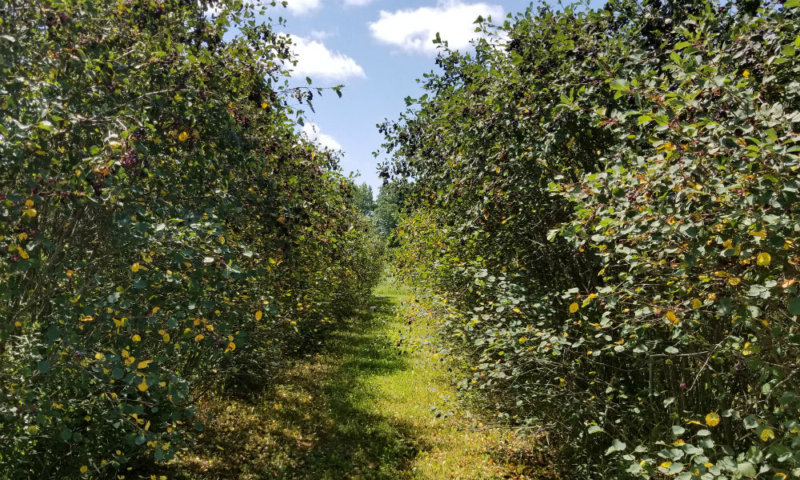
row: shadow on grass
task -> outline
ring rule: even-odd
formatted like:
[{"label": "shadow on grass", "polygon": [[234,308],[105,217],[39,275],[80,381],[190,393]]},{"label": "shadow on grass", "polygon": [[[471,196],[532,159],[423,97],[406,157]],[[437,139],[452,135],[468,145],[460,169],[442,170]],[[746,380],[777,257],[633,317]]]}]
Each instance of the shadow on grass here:
[{"label": "shadow on grass", "polygon": [[366,385],[370,377],[386,375],[407,367],[406,362],[388,338],[380,334],[379,322],[392,314],[392,302],[386,298],[373,298],[371,311],[362,312],[349,320],[347,326],[331,334],[321,353],[291,369],[267,391],[249,400],[217,399],[203,406],[211,419],[197,451],[171,467],[170,477],[190,479],[395,479],[410,478],[409,464],[424,445],[419,445],[410,426],[382,416],[370,408],[375,394]]}]

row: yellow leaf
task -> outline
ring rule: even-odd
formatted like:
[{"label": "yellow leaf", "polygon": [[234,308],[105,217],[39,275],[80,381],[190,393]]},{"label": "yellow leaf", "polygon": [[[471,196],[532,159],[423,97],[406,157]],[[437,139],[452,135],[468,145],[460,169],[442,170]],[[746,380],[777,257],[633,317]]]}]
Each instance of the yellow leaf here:
[{"label": "yellow leaf", "polygon": [[740,284],[741,283],[741,279],[737,277],[730,277],[728,281],[729,285],[734,286],[736,286]]},{"label": "yellow leaf", "polygon": [[257,321],[261,320],[263,316],[263,312],[259,310],[255,314],[255,318]]},{"label": "yellow leaf", "polygon": [[766,232],[762,230],[760,231],[753,231],[748,233],[752,236],[754,236],[762,239],[766,238]]},{"label": "yellow leaf", "polygon": [[666,313],[666,317],[672,324],[676,324],[679,322],[675,313],[671,311],[670,311]]},{"label": "yellow leaf", "polygon": [[160,307],[156,306],[152,309],[152,313],[155,314],[160,310]]},{"label": "yellow leaf", "polygon": [[771,429],[767,428],[765,428],[760,434],[760,439],[764,442],[766,442],[770,440],[775,438],[775,434],[774,433]]},{"label": "yellow leaf", "polygon": [[742,75],[744,78],[748,78],[750,75],[750,74],[749,70],[744,70],[742,74]]},{"label": "yellow leaf", "polygon": [[659,151],[664,150],[670,151],[670,152],[675,150],[676,146],[673,144],[669,142],[662,144],[655,150]]},{"label": "yellow leaf", "polygon": [[205,338],[203,334],[199,334],[195,336],[194,340],[195,342],[199,342],[203,340]]},{"label": "yellow leaf", "polygon": [[138,369],[144,369],[148,367],[151,362],[152,364],[152,360],[146,360],[138,363],[137,366]]},{"label": "yellow leaf", "polygon": [[146,380],[147,379],[143,378],[141,383],[138,385],[138,389],[143,392],[147,391],[149,388],[146,382]]},{"label": "yellow leaf", "polygon": [[579,310],[579,306],[578,303],[572,303],[569,307],[569,312],[571,313],[575,313]]},{"label": "yellow leaf", "polygon": [[700,299],[695,298],[695,299],[692,300],[692,306],[694,309],[698,309],[702,307],[703,303]]},{"label": "yellow leaf", "polygon": [[708,426],[713,427],[717,426],[720,422],[720,418],[718,414],[714,412],[711,412],[705,416],[705,421]]},{"label": "yellow leaf", "polygon": [[669,461],[665,461],[660,464],[661,467],[667,469],[665,468],[669,468],[672,464],[673,463]]},{"label": "yellow leaf", "polygon": [[518,314],[522,314],[522,312],[518,307],[517,309],[516,307],[512,309],[513,312]]},{"label": "yellow leaf", "polygon": [[758,254],[757,259],[757,265],[762,266],[768,266],[771,262],[771,257],[770,253],[762,252]]},{"label": "yellow leaf", "polygon": [[168,333],[166,333],[162,335],[163,342],[164,341],[166,343],[170,341],[170,334]]},{"label": "yellow leaf", "polygon": [[28,236],[27,234],[23,232],[24,233],[20,233],[18,236],[19,241],[22,242],[26,240],[27,240]]}]

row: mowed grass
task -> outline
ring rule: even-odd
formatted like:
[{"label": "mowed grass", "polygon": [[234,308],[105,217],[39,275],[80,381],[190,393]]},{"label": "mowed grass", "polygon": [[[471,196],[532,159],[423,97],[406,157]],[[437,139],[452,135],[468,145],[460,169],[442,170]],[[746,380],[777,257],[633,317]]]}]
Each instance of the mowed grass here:
[{"label": "mowed grass", "polygon": [[508,430],[482,428],[480,421],[459,408],[447,368],[432,348],[433,320],[415,301],[409,289],[390,283],[385,283],[376,290],[371,308],[349,320],[345,328],[333,334],[319,353],[295,365],[271,387],[248,399],[217,398],[204,402],[202,412],[210,417],[201,443],[195,450],[170,466],[170,478],[199,479],[451,479],[548,478],[526,476],[527,468],[512,461],[528,448]]}]

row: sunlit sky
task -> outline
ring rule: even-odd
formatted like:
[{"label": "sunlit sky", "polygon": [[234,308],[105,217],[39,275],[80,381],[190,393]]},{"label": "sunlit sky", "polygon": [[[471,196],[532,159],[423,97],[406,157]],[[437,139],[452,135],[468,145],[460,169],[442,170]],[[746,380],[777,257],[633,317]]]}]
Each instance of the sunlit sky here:
[{"label": "sunlit sky", "polygon": [[292,85],[304,86],[306,76],[311,77],[315,86],[345,85],[341,99],[333,91],[327,91],[313,102],[316,112],[307,112],[306,132],[319,143],[343,152],[341,164],[345,173],[356,172],[360,174],[357,182],[371,185],[376,196],[381,183],[376,168],[382,157],[374,158],[372,152],[380,148],[383,139],[375,125],[387,119],[396,119],[405,108],[405,97],[419,97],[423,93],[416,79],[435,68],[436,45],[431,42],[437,33],[455,49],[468,49],[470,39],[476,35],[474,21],[478,16],[491,17],[494,23],[502,23],[507,14],[522,12],[530,5],[530,0],[512,0],[475,2],[456,0],[289,0],[287,7],[271,7],[267,14],[274,19],[281,15],[286,21],[283,31],[293,37],[299,62],[292,78]]}]

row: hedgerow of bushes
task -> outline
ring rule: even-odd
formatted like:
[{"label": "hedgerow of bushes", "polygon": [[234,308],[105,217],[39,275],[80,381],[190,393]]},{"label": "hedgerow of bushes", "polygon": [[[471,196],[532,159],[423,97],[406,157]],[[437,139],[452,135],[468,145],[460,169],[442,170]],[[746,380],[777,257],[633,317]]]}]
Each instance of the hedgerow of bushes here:
[{"label": "hedgerow of bushes", "polygon": [[178,453],[190,453],[192,438],[202,433],[202,423],[195,413],[196,399],[218,388],[245,390],[262,385],[285,364],[287,356],[316,342],[366,295],[380,272],[381,244],[368,230],[368,223],[352,201],[354,185],[337,172],[337,158],[297,134],[303,107],[316,90],[290,88],[286,68],[292,65],[289,44],[245,2],[181,0],[10,0],[0,4],[0,432],[0,478],[132,478],[140,466],[168,461]]},{"label": "hedgerow of bushes", "polygon": [[800,2],[610,1],[603,9],[531,7],[496,29],[479,24],[488,38],[477,42],[472,53],[443,50],[437,61],[440,71],[425,76],[426,93],[398,121],[384,124],[393,175],[412,180],[411,212],[396,230],[401,245],[395,265],[406,278],[438,290],[456,316],[442,326],[445,343],[464,364],[461,387],[483,393],[484,403],[512,423],[531,427],[555,447],[565,478],[800,478],[800,286],[800,96]]}]

